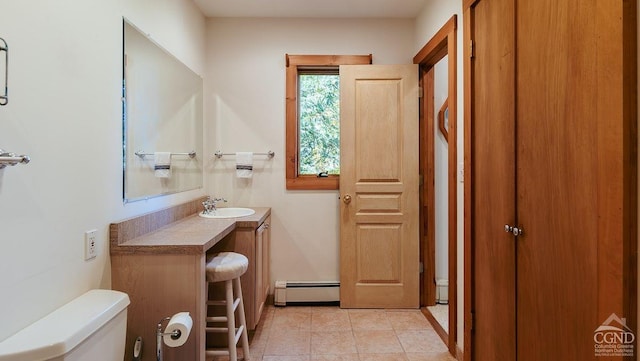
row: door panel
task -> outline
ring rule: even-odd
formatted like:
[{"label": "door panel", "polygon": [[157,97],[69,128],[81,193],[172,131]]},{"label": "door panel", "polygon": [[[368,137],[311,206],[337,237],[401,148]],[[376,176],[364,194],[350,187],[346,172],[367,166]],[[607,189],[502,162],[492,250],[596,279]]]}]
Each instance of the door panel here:
[{"label": "door panel", "polygon": [[473,26],[471,35],[474,42],[474,56],[471,61],[472,73],[472,121],[471,125],[472,183],[472,233],[474,261],[473,266],[474,299],[472,340],[474,360],[495,360],[506,361],[515,360],[516,355],[515,280],[515,241],[513,235],[504,232],[504,224],[515,222],[515,182],[515,105],[514,92],[515,84],[514,11],[513,0],[482,0],[477,2],[471,13]]},{"label": "door panel", "polygon": [[341,308],[417,308],[419,304],[418,165],[418,95],[417,91],[418,73],[417,65],[366,65],[362,66],[341,66],[341,173],[340,177],[341,203],[341,243],[340,247],[341,287]]},{"label": "door panel", "polygon": [[517,1],[517,42],[527,46],[519,46],[517,56],[517,132],[517,156],[518,220],[525,233],[518,240],[518,360],[542,360],[550,355],[559,360],[590,360],[595,358],[593,332],[598,326],[598,178],[598,149],[597,145],[598,123],[597,100],[600,90],[597,81],[597,20],[596,1],[572,0],[538,0],[534,1]]},{"label": "door panel", "polygon": [[[470,7],[470,37],[474,40],[471,64],[470,130],[471,178],[470,192],[472,273],[472,354],[474,360],[595,360],[594,331],[614,313],[632,330],[636,329],[637,162],[636,45],[636,2],[524,0],[477,0]],[[525,232],[515,239],[500,228],[504,224],[517,226]]]}]

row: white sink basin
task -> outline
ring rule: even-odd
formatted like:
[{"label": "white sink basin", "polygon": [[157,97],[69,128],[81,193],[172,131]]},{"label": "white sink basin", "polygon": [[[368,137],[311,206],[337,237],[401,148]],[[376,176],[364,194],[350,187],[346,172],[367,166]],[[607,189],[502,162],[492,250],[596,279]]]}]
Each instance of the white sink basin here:
[{"label": "white sink basin", "polygon": [[199,215],[206,218],[235,218],[249,216],[254,214],[256,212],[252,209],[246,208],[238,208],[231,207],[227,208],[219,208],[215,211],[214,211],[209,214],[204,214],[202,211]]}]

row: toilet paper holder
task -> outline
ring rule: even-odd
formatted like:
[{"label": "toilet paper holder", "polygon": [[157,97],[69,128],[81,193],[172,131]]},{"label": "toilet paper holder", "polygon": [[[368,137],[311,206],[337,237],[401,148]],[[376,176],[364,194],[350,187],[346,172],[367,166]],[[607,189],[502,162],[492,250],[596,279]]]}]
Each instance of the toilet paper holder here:
[{"label": "toilet paper holder", "polygon": [[163,336],[169,336],[175,339],[179,338],[181,335],[179,330],[174,330],[176,331],[166,333],[162,330],[164,322],[168,322],[172,317],[165,317],[158,322],[156,332],[156,351],[157,361],[163,361],[162,348],[162,344]]},{"label": "toilet paper holder", "polygon": [[[166,322],[168,323],[173,317],[165,317],[158,322],[156,330],[156,353],[157,361],[163,361],[163,349],[162,345],[164,336],[169,336],[173,340],[178,340],[182,336],[182,332],[179,330],[174,330],[171,332],[163,332],[163,323]],[[189,333],[187,329],[187,338]]]}]

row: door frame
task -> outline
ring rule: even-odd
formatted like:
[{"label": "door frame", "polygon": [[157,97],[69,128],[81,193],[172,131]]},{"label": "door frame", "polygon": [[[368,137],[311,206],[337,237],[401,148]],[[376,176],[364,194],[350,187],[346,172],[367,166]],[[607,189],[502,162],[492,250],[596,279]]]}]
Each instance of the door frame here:
[{"label": "door frame", "polygon": [[448,176],[448,264],[449,331],[448,336],[425,307],[423,311],[447,346],[451,355],[456,356],[458,352],[457,343],[457,15],[454,14],[413,58],[413,62],[420,65],[420,83],[424,93],[420,102],[420,173],[424,176],[420,188],[420,229],[421,261],[424,266],[421,282],[421,306],[428,303],[428,299],[435,299],[435,229],[435,201],[434,192],[435,162],[433,149],[435,124],[434,113],[435,108],[433,98],[433,66],[448,54],[448,105],[449,109]]},{"label": "door frame", "polygon": [[[470,150],[472,145],[471,129],[472,93],[472,64],[471,60],[472,52],[471,46],[467,47],[463,46],[463,93],[464,100],[463,117],[464,141],[463,145],[464,153],[464,172],[463,176],[464,180],[463,194],[464,200],[464,243],[463,247],[464,259],[464,285],[463,316],[464,320],[463,335],[463,361],[471,361],[473,353],[472,332],[472,324],[473,316],[472,312],[473,302],[472,288],[473,266],[473,259],[472,238],[470,233],[472,229],[472,201],[471,197],[473,196],[471,184],[472,180],[471,173],[472,167],[471,163],[472,155]],[[471,15],[472,7],[478,0],[463,0],[463,44],[471,44],[471,32],[472,20]]]}]

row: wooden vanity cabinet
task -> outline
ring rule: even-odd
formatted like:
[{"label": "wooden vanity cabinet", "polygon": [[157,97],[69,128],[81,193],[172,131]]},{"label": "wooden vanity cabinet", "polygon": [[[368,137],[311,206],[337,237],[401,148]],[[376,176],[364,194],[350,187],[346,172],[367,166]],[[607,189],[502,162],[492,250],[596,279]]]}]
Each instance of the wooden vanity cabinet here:
[{"label": "wooden vanity cabinet", "polygon": [[251,329],[255,329],[259,321],[265,306],[267,298],[269,294],[270,286],[270,227],[270,219],[268,218],[255,232],[256,260],[256,271],[255,296],[252,300],[254,305],[253,310],[254,315],[252,319],[248,319],[248,327]]},{"label": "wooden vanity cabinet", "polygon": [[[230,251],[245,255],[249,261],[249,265],[245,274],[241,277],[241,281],[247,328],[254,331],[260,319],[260,318],[270,290],[270,229],[271,218],[269,215],[257,228],[251,227],[238,227],[230,234],[212,248],[208,253],[214,254],[219,252]],[[213,296],[222,299],[224,294],[221,285],[214,285],[210,291],[217,296]]]}]

